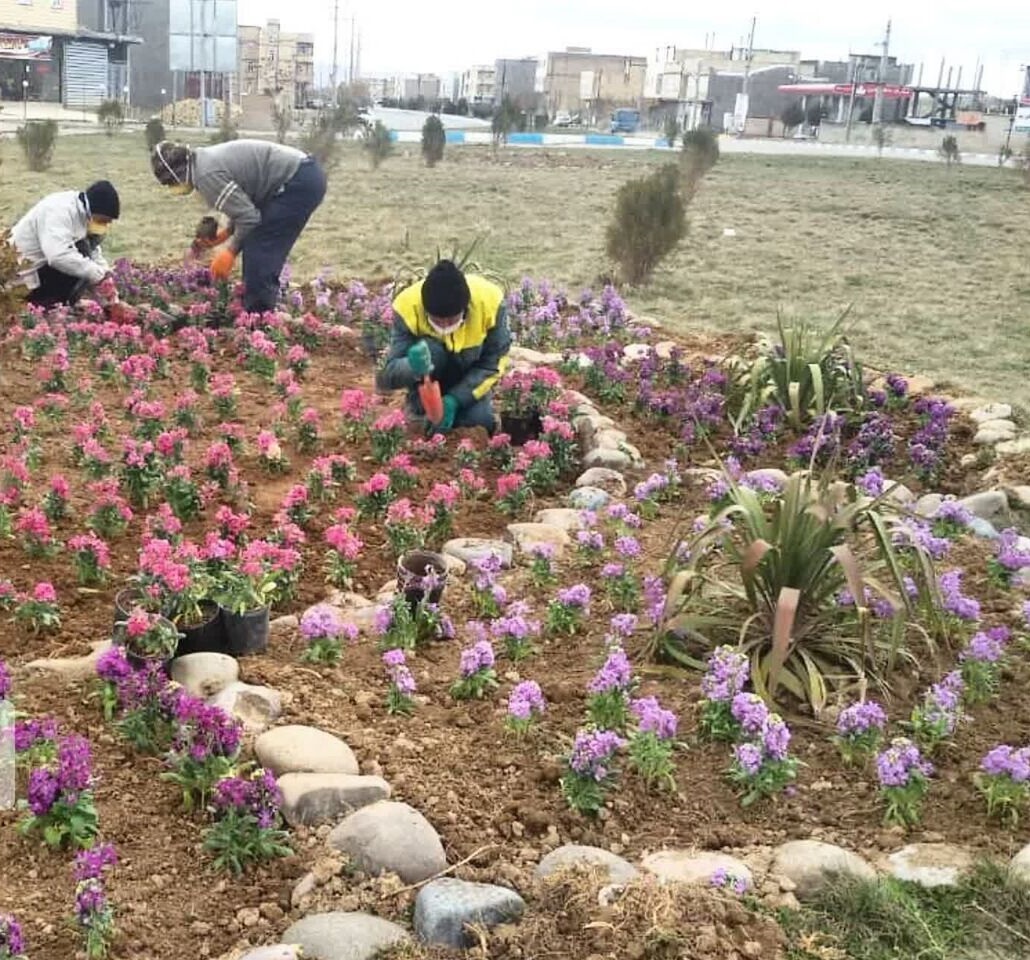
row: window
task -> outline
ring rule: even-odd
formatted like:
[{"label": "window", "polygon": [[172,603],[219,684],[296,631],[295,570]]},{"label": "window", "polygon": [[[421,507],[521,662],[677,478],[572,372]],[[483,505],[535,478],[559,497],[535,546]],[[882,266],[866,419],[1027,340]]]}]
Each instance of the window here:
[{"label": "window", "polygon": [[62,10],[64,6],[64,0],[51,0],[51,10]]}]

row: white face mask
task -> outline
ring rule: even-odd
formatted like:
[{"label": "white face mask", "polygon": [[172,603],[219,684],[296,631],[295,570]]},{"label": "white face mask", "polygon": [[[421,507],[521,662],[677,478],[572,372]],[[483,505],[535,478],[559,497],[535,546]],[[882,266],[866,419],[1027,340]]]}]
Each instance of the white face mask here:
[{"label": "white face mask", "polygon": [[456,318],[437,318],[427,315],[427,320],[430,326],[438,333],[442,335],[449,335],[457,331],[465,323],[465,317],[462,315]]}]

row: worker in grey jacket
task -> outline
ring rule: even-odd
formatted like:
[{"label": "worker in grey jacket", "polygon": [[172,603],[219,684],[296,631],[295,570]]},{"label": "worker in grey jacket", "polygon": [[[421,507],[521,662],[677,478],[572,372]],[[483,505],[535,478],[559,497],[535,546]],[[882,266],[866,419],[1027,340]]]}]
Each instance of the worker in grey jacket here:
[{"label": "worker in grey jacket", "polygon": [[109,181],[98,181],[84,191],[63,191],[48,195],[33,206],[17,223],[11,233],[11,241],[25,265],[19,279],[29,289],[28,302],[43,307],[75,303],[87,289],[100,287],[105,280],[107,288],[101,298],[107,300],[115,296],[109,268],[100,248],[101,239],[120,214],[120,198],[114,186]]},{"label": "worker in grey jacket", "polygon": [[243,255],[244,308],[252,313],[274,310],[279,300],[281,271],[298,237],[325,195],[326,176],[315,159],[292,147],[259,140],[241,139],[207,147],[196,147],[165,141],[153,148],[152,167],[156,180],[180,196],[198,191],[211,208],[229,219],[232,234],[211,261],[211,272],[216,279],[229,279],[237,256]]}]

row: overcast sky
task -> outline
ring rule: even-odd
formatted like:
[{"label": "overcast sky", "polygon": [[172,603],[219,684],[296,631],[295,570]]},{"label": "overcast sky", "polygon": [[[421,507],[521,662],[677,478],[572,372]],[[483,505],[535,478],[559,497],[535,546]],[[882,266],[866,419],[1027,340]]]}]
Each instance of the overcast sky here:
[{"label": "overcast sky", "polygon": [[[340,72],[345,75],[349,46],[349,19],[354,14],[361,37],[360,66],[364,74],[457,71],[475,63],[492,62],[496,57],[536,55],[572,45],[590,47],[596,52],[653,56],[656,46],[704,47],[707,34],[721,50],[740,43],[747,35],[753,15],[758,17],[754,46],[778,49],[799,49],[805,58],[846,59],[848,51],[878,53],[888,18],[893,18],[890,52],[906,62],[924,63],[924,83],[936,82],[942,56],[956,68],[963,66],[963,87],[971,86],[978,57],[984,65],[984,85],[991,93],[1008,97],[1019,90],[1021,64],[1030,62],[1030,4],[1013,0],[982,0],[978,3],[938,0],[934,3],[863,0],[855,4],[831,0],[727,0],[690,9],[684,0],[649,0],[644,4],[615,0],[517,0],[511,3],[486,3],[467,0],[340,0]],[[316,32],[316,58],[321,65],[332,61],[332,0],[239,0],[239,22],[252,23],[278,16],[284,29]]]}]

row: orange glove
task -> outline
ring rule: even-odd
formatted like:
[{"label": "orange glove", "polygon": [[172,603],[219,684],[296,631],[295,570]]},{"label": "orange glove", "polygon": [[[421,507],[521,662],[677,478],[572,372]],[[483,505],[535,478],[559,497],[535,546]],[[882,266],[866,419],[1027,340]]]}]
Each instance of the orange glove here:
[{"label": "orange glove", "polygon": [[210,270],[213,277],[217,280],[227,280],[232,272],[235,262],[237,256],[235,251],[223,246],[215,255],[212,259],[210,266]]}]

